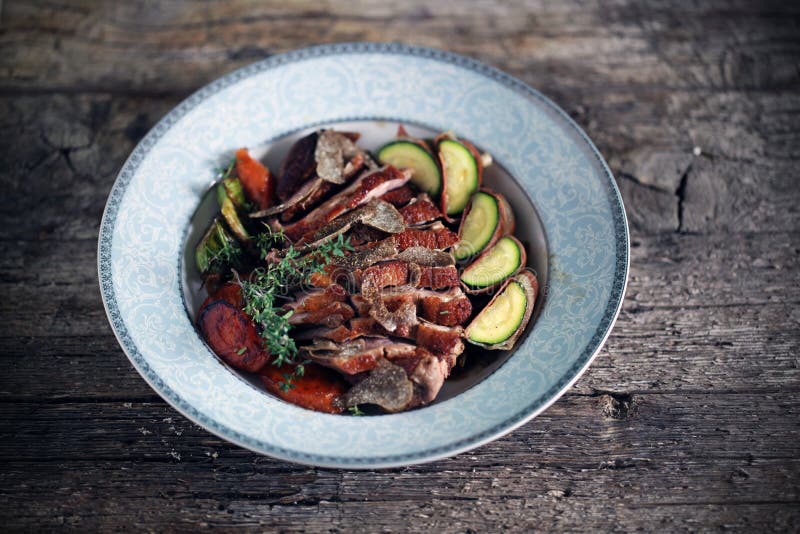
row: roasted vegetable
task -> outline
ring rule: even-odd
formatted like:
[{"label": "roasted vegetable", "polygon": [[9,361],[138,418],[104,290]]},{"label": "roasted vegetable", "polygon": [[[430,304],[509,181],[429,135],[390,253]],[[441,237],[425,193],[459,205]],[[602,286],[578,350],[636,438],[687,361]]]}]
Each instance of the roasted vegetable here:
[{"label": "roasted vegetable", "polygon": [[241,181],[236,177],[227,176],[229,177],[224,178],[217,187],[217,198],[220,205],[221,205],[226,197],[231,200],[238,211],[248,211],[249,207]]},{"label": "roasted vegetable", "polygon": [[506,236],[501,239],[493,246],[477,257],[475,261],[466,267],[461,274],[461,281],[467,286],[470,293],[480,293],[487,292],[501,283],[507,278],[515,274],[525,265],[526,257],[525,248],[514,236]]},{"label": "roasted vegetable", "polygon": [[219,300],[208,304],[198,318],[198,324],[207,343],[216,354],[233,367],[246,371],[257,372],[269,361],[269,354],[263,349],[261,338],[252,322],[242,310],[223,300]]},{"label": "roasted vegetable", "polygon": [[449,216],[459,215],[465,208],[471,196],[480,186],[479,164],[470,149],[460,142],[453,139],[443,139],[438,144],[438,154],[442,169],[443,181],[443,189],[441,201],[442,211]]},{"label": "roasted vegetable", "polygon": [[[220,202],[221,213],[231,231],[241,242],[245,243],[250,240],[250,236],[239,217],[236,207],[230,198],[225,194],[219,194],[219,189],[218,190],[218,199]],[[218,188],[223,188],[222,184]]]},{"label": "roasted vegetable", "polygon": [[538,282],[536,276],[529,270],[524,270],[516,276],[508,281],[489,303],[473,320],[466,329],[465,335],[469,342],[491,350],[502,350],[511,349],[524,330],[531,317],[538,290]]},{"label": "roasted vegetable", "polygon": [[412,172],[411,182],[421,190],[436,198],[441,193],[442,180],[441,173],[434,157],[423,146],[408,140],[397,140],[384,145],[378,152],[378,158],[381,163],[392,165],[398,168],[409,168]]},{"label": "roasted vegetable", "polygon": [[202,314],[206,307],[212,303],[221,300],[227,302],[240,310],[244,304],[241,287],[237,282],[228,282],[215,291],[205,299],[200,308],[198,314],[198,316]]},{"label": "roasted vegetable", "polygon": [[242,255],[242,250],[238,243],[227,231],[219,219],[215,218],[195,249],[195,258],[197,267],[201,274],[226,272],[230,267],[239,265]]},{"label": "roasted vegetable", "polygon": [[248,149],[243,148],[236,151],[236,173],[247,197],[254,205],[257,209],[262,210],[272,206],[275,186],[274,179],[267,168],[257,160],[253,159],[249,154]]},{"label": "roasted vegetable", "polygon": [[284,364],[279,367],[271,364],[263,368],[259,374],[260,379],[269,392],[288,402],[309,409],[322,412],[337,414],[343,412],[344,406],[342,399],[348,388],[347,383],[333,371],[313,363],[305,363],[301,377],[296,374],[296,365]]},{"label": "roasted vegetable", "polygon": [[495,243],[501,236],[511,234],[514,228],[514,216],[509,204],[503,196],[486,190],[477,192],[473,195],[464,213],[459,229],[459,242],[454,248],[453,252],[455,257],[460,260],[478,254]]}]

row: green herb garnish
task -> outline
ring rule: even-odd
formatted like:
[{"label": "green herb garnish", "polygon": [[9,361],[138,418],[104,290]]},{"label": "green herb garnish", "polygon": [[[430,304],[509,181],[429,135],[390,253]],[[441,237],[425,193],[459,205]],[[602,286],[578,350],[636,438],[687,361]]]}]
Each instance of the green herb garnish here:
[{"label": "green herb garnish", "polygon": [[360,410],[358,405],[356,405],[349,408],[348,411],[352,416],[364,416],[365,414],[364,412]]},{"label": "green herb garnish", "polygon": [[260,259],[265,259],[271,250],[288,242],[288,239],[282,230],[275,231],[265,223],[264,223],[265,231],[257,235],[255,239],[256,246],[258,250]]},{"label": "green herb garnish", "polygon": [[[292,388],[292,378],[304,376],[304,363],[296,361],[298,350],[294,340],[289,333],[292,327],[289,321],[293,311],[286,311],[276,305],[276,299],[288,296],[291,288],[305,282],[312,273],[323,271],[333,257],[344,256],[346,252],[354,250],[348,239],[341,235],[302,256],[291,244],[287,249],[281,251],[282,256],[278,261],[269,263],[264,267],[256,268],[248,279],[239,281],[245,303],[243,310],[253,321],[259,329],[263,345],[274,358],[272,364],[280,367],[285,363],[297,365],[294,372],[287,377],[281,387]],[[264,258],[271,249],[262,249],[261,245],[287,239],[281,232],[270,232],[259,234],[256,239]]]}]

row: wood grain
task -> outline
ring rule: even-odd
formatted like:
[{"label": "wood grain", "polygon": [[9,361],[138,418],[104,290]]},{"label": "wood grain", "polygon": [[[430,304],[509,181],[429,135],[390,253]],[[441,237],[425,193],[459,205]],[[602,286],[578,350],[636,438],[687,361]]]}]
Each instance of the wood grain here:
[{"label": "wood grain", "polygon": [[[7,530],[197,530],[214,527],[290,531],[582,531],[680,530],[795,531],[800,521],[800,186],[800,8],[788,2],[508,2],[463,2],[457,10],[438,2],[299,2],[3,2],[0,7],[0,248],[0,363],[0,520]],[[355,40],[397,41],[433,46],[473,56],[514,74],[550,96],[576,119],[608,159],[624,198],[632,230],[631,269],[627,296],[617,325],[597,360],[571,391],[533,421],[500,440],[454,458],[404,469],[361,472],[309,468],[258,456],[207,433],[172,410],[138,376],[120,350],[103,313],[96,276],[96,239],[105,198],[124,159],[153,124],[189,93],[222,74],[272,54],[312,44]]]}]

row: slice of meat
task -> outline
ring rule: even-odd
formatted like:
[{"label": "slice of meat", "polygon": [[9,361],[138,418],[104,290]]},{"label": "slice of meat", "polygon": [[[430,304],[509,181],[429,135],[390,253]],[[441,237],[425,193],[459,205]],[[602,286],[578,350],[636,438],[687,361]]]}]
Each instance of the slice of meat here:
[{"label": "slice of meat", "polygon": [[414,369],[410,376],[410,380],[415,384],[415,399],[417,404],[427,404],[435,399],[449,373],[450,369],[448,363],[437,357],[429,356],[431,357],[422,358]]},{"label": "slice of meat", "polygon": [[375,243],[383,241],[387,234],[380,230],[359,224],[357,224],[348,232],[348,236],[351,246],[358,251],[368,249]]},{"label": "slice of meat", "polygon": [[277,183],[277,195],[280,200],[285,202],[293,196],[307,181],[314,173],[316,166],[314,155],[319,133],[313,132],[295,142],[286,154],[280,166],[279,177]]},{"label": "slice of meat", "polygon": [[396,207],[400,207],[405,205],[413,199],[416,195],[416,191],[409,185],[403,185],[403,186],[390,191],[379,197],[384,201],[388,202]]},{"label": "slice of meat", "polygon": [[347,303],[341,302],[333,302],[321,308],[311,311],[293,313],[288,319],[289,323],[294,326],[301,325],[321,325],[331,327],[335,327],[340,325],[352,318],[355,314],[352,308]]},{"label": "slice of meat", "polygon": [[363,285],[368,282],[378,288],[393,286],[411,285],[415,287],[435,289],[444,289],[459,286],[460,281],[457,269],[454,265],[442,266],[421,266],[401,260],[390,260],[388,261],[380,262],[366,269],[354,269],[351,278],[355,288],[361,287],[363,292]]},{"label": "slice of meat", "polygon": [[351,271],[364,269],[374,264],[391,258],[397,255],[398,249],[392,240],[383,240],[369,247],[343,257],[336,257],[332,258],[333,269],[342,269],[349,272]]},{"label": "slice of meat", "polygon": [[438,325],[451,326],[464,325],[469,319],[472,313],[472,305],[470,300],[459,286],[455,286],[444,292],[417,289],[419,316]]},{"label": "slice of meat", "polygon": [[429,223],[441,218],[442,214],[440,210],[431,200],[427,194],[422,194],[403,207],[399,210],[406,224],[410,226]]},{"label": "slice of meat", "polygon": [[[452,287],[446,291],[435,291],[422,288],[415,288],[403,286],[381,291],[381,296],[389,310],[397,309],[400,303],[412,298],[416,304],[418,316],[432,323],[444,326],[460,326],[465,324],[469,319],[472,313],[472,303],[459,286]],[[372,303],[360,294],[350,296],[350,301],[357,315],[361,317],[368,317]]]},{"label": "slice of meat", "polygon": [[308,240],[310,246],[315,246],[346,232],[359,223],[382,231],[386,233],[400,233],[406,228],[402,215],[390,204],[378,199],[374,199],[366,204],[341,216],[322,226],[309,239],[308,234],[300,241]]},{"label": "slice of meat", "polygon": [[423,247],[414,246],[406,249],[396,255],[394,259],[405,261],[411,263],[415,263],[421,266],[447,266],[455,264],[455,260],[452,254],[448,252],[439,250],[434,250]]},{"label": "slice of meat", "polygon": [[265,366],[258,375],[260,379],[270,393],[290,403],[312,410],[328,413],[341,413],[344,408],[343,396],[350,386],[335,372],[313,363],[304,364],[304,372],[302,376],[294,376],[296,366],[285,363],[279,367],[272,365]]},{"label": "slice of meat", "polygon": [[434,324],[423,321],[418,324],[416,331],[416,341],[418,345],[443,358],[449,363],[448,373],[455,363],[457,357],[463,353],[465,347],[462,340],[463,330],[461,327],[448,327]]},{"label": "slice of meat", "polygon": [[227,363],[238,369],[251,372],[257,372],[269,361],[269,353],[263,348],[261,340],[254,325],[242,310],[223,300],[217,300],[207,305],[198,318],[198,325],[206,341],[212,350]]},{"label": "slice of meat", "polygon": [[[319,176],[309,180],[311,188],[300,200],[293,202],[291,199],[286,202],[286,207],[280,215],[280,220],[285,223],[295,220],[304,215],[312,209],[316,207],[340,189],[338,185]],[[363,154],[359,153],[354,156],[345,166],[343,170],[343,183],[350,183],[365,166],[365,158]]]},{"label": "slice of meat", "polygon": [[431,249],[446,249],[458,242],[458,235],[443,226],[437,227],[426,229],[408,228],[404,231],[390,237],[401,251],[416,246]]},{"label": "slice of meat", "polygon": [[449,373],[448,363],[418,346],[413,353],[405,353],[391,361],[385,358],[379,360],[366,377],[352,387],[344,397],[345,404],[350,407],[362,404],[374,404],[391,413],[402,411],[430,402],[435,399]]},{"label": "slice of meat", "polygon": [[422,267],[419,281],[416,286],[433,289],[445,289],[459,286],[460,281],[458,272],[455,266],[451,266],[435,267]]},{"label": "slice of meat", "polygon": [[378,361],[384,357],[386,347],[394,343],[386,337],[380,338],[361,338],[341,343],[334,343],[330,341],[317,340],[313,345],[302,348],[303,353],[315,362],[338,371],[347,375],[353,375],[374,369]]},{"label": "slice of meat", "polygon": [[360,286],[369,285],[378,289],[391,286],[398,286],[406,284],[409,278],[409,263],[397,260],[390,260],[364,269],[360,277]]},{"label": "slice of meat", "polygon": [[265,209],[272,205],[275,186],[275,179],[271,175],[268,169],[260,162],[252,158],[245,147],[236,151],[236,173],[241,183],[247,198],[256,205],[259,210]]},{"label": "slice of meat", "polygon": [[343,287],[337,284],[331,284],[324,288],[316,288],[301,292],[295,295],[294,301],[284,304],[283,309],[292,310],[297,313],[316,311],[327,307],[331,304],[337,302],[341,303],[347,301],[348,295]]},{"label": "slice of meat", "polygon": [[313,178],[308,182],[308,186],[304,186],[290,199],[284,204],[285,208],[280,214],[280,220],[285,223],[295,220],[309,211],[318,205],[332,193],[336,189],[335,185],[320,178]]},{"label": "slice of meat", "polygon": [[322,226],[339,216],[381,195],[406,183],[410,178],[410,172],[399,170],[391,166],[387,166],[370,173],[358,177],[354,183],[316,208],[299,221],[285,226],[284,230],[286,234],[292,241],[296,241],[307,234],[311,235]]},{"label": "slice of meat", "polygon": [[[345,342],[362,336],[362,334],[356,332],[349,326],[343,324],[336,327],[317,327],[311,328],[298,332],[293,335],[294,339],[298,341],[309,341],[319,339],[324,339],[339,343]],[[358,320],[358,318],[354,318],[350,321]]]},{"label": "slice of meat", "polygon": [[412,295],[401,295],[391,301],[384,299],[379,290],[374,290],[368,286],[362,286],[362,295],[370,304],[368,315],[389,332],[402,337],[408,336],[418,323],[416,304]]}]

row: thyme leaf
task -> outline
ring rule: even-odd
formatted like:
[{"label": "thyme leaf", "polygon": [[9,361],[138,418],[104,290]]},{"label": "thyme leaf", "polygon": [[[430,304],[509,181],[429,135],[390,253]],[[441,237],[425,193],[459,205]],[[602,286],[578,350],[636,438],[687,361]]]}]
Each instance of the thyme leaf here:
[{"label": "thyme leaf", "polygon": [[[259,330],[264,346],[274,358],[272,364],[279,367],[285,363],[296,365],[294,372],[284,382],[289,389],[293,378],[305,376],[304,362],[297,362],[298,349],[290,333],[292,326],[289,321],[294,311],[286,311],[276,304],[276,299],[286,297],[292,288],[306,281],[310,274],[324,269],[334,255],[342,255],[354,249],[348,240],[341,236],[302,256],[292,245],[281,251],[282,256],[279,260],[255,269],[248,279],[237,279],[242,289],[245,304],[243,310],[252,320]],[[281,232],[270,231],[257,235],[257,242],[263,258],[267,256],[273,248],[261,248],[287,240]]]}]

